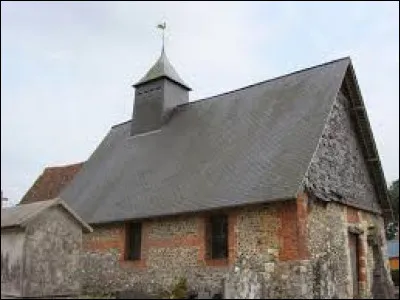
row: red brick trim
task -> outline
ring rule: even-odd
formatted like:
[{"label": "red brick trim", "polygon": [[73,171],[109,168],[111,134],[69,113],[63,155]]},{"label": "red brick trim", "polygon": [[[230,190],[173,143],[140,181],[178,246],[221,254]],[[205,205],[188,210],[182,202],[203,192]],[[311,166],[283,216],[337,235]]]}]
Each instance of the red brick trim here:
[{"label": "red brick trim", "polygon": [[120,267],[124,267],[145,268],[147,264],[146,257],[147,245],[148,227],[149,227],[147,222],[142,222],[142,230],[141,253],[141,259],[139,260],[131,261],[133,260],[128,260],[126,259],[127,255],[126,254],[127,238],[126,234],[127,226],[127,222],[122,225],[119,238],[122,242],[122,244],[120,248]]},{"label": "red brick trim", "polygon": [[366,266],[367,259],[366,250],[363,242],[362,235],[358,235],[358,242],[357,240],[358,246],[358,252],[359,260],[358,264],[359,268],[358,272],[359,274],[359,278],[360,288],[364,285],[361,285],[367,282],[367,277],[366,270],[367,264]]},{"label": "red brick trim", "polygon": [[279,237],[280,247],[279,258],[281,261],[300,260],[309,258],[309,253],[307,245],[307,230],[308,208],[308,197],[305,193],[299,195],[295,201],[289,201],[281,204],[280,211],[280,216],[281,224],[279,232]]},{"label": "red brick trim", "polygon": [[308,197],[306,193],[303,193],[298,196],[296,200],[297,210],[297,227],[298,249],[298,259],[307,259],[310,255],[308,249],[308,245],[307,241],[308,237],[307,227],[308,213]]},{"label": "red brick trim", "polygon": [[282,261],[292,260],[296,260],[298,256],[297,245],[297,207],[295,201],[291,201],[282,204],[280,208],[280,218],[281,224],[279,232],[279,259]]},{"label": "red brick trim", "polygon": [[230,265],[229,260],[230,259],[205,259],[204,261],[207,266],[228,266]]},{"label": "red brick trim", "polygon": [[199,241],[198,245],[199,249],[199,255],[198,259],[200,263],[209,266],[225,266],[232,265],[236,261],[237,245],[237,235],[236,231],[237,225],[237,211],[231,211],[227,212],[228,218],[228,259],[211,259],[207,258],[206,251],[207,242],[206,231],[206,223],[208,218],[210,217],[211,213],[204,213],[198,220],[198,225],[199,233],[198,231]]},{"label": "red brick trim", "polygon": [[350,223],[358,223],[360,222],[359,211],[351,207],[347,206],[346,205],[347,211],[347,222]]}]

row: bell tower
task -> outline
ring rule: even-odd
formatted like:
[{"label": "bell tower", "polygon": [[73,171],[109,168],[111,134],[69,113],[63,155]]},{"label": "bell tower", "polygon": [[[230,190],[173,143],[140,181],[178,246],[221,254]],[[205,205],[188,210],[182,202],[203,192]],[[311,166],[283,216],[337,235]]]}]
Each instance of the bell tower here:
[{"label": "bell tower", "polygon": [[[135,135],[153,131],[161,128],[163,124],[174,107],[189,101],[189,91],[191,90],[185,82],[181,79],[168,59],[166,55],[163,42],[161,54],[159,58],[142,79],[132,86],[135,88],[135,100],[132,120],[131,135]],[[157,26],[165,30],[165,24]]]}]

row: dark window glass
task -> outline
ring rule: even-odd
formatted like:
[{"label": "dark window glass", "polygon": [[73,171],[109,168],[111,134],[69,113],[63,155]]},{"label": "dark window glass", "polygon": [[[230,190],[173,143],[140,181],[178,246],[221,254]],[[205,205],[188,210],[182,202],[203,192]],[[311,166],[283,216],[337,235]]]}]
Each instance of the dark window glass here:
[{"label": "dark window glass", "polygon": [[131,224],[127,224],[126,239],[126,259],[129,260],[140,260],[141,256],[141,250],[142,228],[142,224],[140,223],[129,223]]},{"label": "dark window glass", "polygon": [[214,259],[220,259],[228,257],[228,221],[226,215],[215,215],[210,218],[208,226],[207,239],[208,248],[207,251],[208,257]]}]

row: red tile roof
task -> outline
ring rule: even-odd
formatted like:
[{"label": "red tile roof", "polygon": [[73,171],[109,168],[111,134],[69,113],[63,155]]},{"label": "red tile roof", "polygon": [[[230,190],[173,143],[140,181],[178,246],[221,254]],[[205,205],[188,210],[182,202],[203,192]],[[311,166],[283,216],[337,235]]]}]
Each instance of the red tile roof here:
[{"label": "red tile roof", "polygon": [[52,199],[58,196],[64,187],[69,184],[74,177],[80,170],[83,165],[83,162],[69,165],[45,168],[43,172],[36,180],[32,186],[27,192],[22,199],[19,204],[23,204]]}]

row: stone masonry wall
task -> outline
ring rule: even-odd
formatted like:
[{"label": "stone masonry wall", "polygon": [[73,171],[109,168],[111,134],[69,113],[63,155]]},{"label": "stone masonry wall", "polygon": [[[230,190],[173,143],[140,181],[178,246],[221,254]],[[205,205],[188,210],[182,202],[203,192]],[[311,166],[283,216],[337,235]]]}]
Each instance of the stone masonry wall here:
[{"label": "stone masonry wall", "polygon": [[89,293],[101,293],[127,289],[143,290],[147,292],[159,292],[169,288],[175,278],[182,276],[188,280],[189,287],[201,292],[208,291],[215,293],[222,293],[222,281],[224,277],[232,268],[239,257],[251,257],[263,265],[271,260],[275,261],[279,260],[290,261],[298,259],[299,255],[297,250],[299,243],[298,232],[298,204],[295,200],[287,202],[227,210],[228,220],[228,244],[229,252],[228,259],[214,260],[206,258],[205,220],[209,217],[209,213],[196,214],[142,221],[142,259],[138,261],[125,261],[125,227],[123,223],[106,225],[95,227],[93,233],[84,235],[84,248],[86,252],[82,257],[82,270],[84,290]]},{"label": "stone masonry wall", "polygon": [[[369,298],[373,297],[372,291],[374,283],[373,279],[374,263],[374,259],[372,246],[368,242],[368,236],[371,232],[371,228],[375,228],[383,242],[384,241],[383,220],[380,216],[370,213],[362,211],[333,202],[323,203],[319,201],[311,204],[309,210],[308,235],[310,255],[310,259],[315,261],[315,265],[321,264],[326,266],[321,269],[324,273],[320,274],[314,272],[314,296],[323,299],[335,297],[344,298],[352,298],[353,292],[353,283],[351,273],[349,245],[349,232],[358,233],[359,247],[359,282],[360,296],[364,298]],[[386,258],[385,268],[383,276],[389,276],[388,269],[388,263]],[[385,249],[383,243],[382,250],[384,254]]]},{"label": "stone masonry wall", "polygon": [[23,289],[25,297],[32,297],[66,295],[78,294],[80,291],[80,285],[78,273],[80,266],[80,253],[82,245],[82,230],[81,226],[59,207],[53,207],[30,222],[26,229],[25,254],[25,258],[23,278]]},{"label": "stone masonry wall", "polygon": [[[349,248],[349,232],[358,234],[359,268],[358,273],[359,281],[360,298],[371,298],[378,295],[373,289],[382,286],[382,280],[377,281],[376,276],[377,265],[373,247],[369,239],[377,236],[382,242],[381,251],[385,254],[383,223],[382,218],[378,215],[363,211],[334,202],[327,202],[318,200],[314,197],[308,197],[306,203],[306,230],[307,249],[305,256],[299,254],[296,259],[288,260],[283,259],[281,247],[285,245],[283,241],[282,227],[292,227],[294,223],[281,223],[280,228],[277,227],[279,255],[269,246],[264,256],[260,247],[254,251],[240,251],[241,254],[235,262],[234,268],[230,270],[225,278],[224,293],[234,299],[256,297],[254,298],[299,299],[322,299],[353,298],[353,287]],[[388,270],[388,260],[386,259],[384,269],[378,273],[383,277],[390,278]],[[290,215],[290,205],[284,210],[278,209],[280,215]],[[299,224],[301,210],[297,209],[297,231],[303,230]],[[252,223],[252,227],[257,229],[259,223],[252,222],[251,213],[245,223]],[[271,246],[275,245],[274,239],[270,239]],[[258,234],[256,229],[253,236],[257,238]],[[297,243],[297,249],[301,248],[301,243]],[[251,249],[253,243],[247,242]]]},{"label": "stone masonry wall", "polygon": [[[349,241],[349,232],[358,234],[358,251],[359,259],[358,282],[361,298],[389,298],[384,294],[387,287],[379,278],[383,277],[389,280],[388,259],[385,260],[385,268],[379,272],[378,281],[375,272],[377,271],[376,252],[369,240],[372,237],[377,237],[383,241],[381,252],[385,253],[383,225],[383,219],[378,215],[356,209],[334,202],[325,202],[310,196],[306,202],[307,206],[306,215],[306,232],[307,247],[306,256],[300,256],[292,260],[282,260],[282,254],[277,255],[273,248],[268,248],[266,255],[262,255],[262,251],[257,250],[253,252],[243,251],[236,261],[234,266],[225,277],[224,291],[227,296],[236,299],[248,298],[303,299],[322,299],[353,298],[353,282],[350,264]],[[279,248],[282,248],[282,228],[278,228]],[[298,210],[296,219],[301,220],[300,215]],[[250,217],[245,223],[252,222]],[[297,226],[297,230],[301,231],[301,226]],[[294,224],[288,223],[288,228]],[[286,213],[291,210],[286,208]],[[270,242],[274,245],[273,238]],[[258,236],[256,230],[254,236]],[[283,215],[282,209],[279,214]]]},{"label": "stone masonry wall", "polygon": [[[364,248],[366,249],[365,258],[366,262],[364,263],[366,270],[365,274],[366,284],[365,289],[367,290],[367,294],[373,294],[377,284],[382,286],[382,282],[375,282],[374,272],[376,272],[377,262],[378,258],[382,260],[383,270],[381,270],[380,274],[383,278],[384,282],[388,282],[392,285],[389,260],[387,254],[387,244],[384,226],[384,221],[381,216],[362,211],[358,211],[359,216],[359,220],[357,225],[365,231],[364,238]],[[369,241],[370,235],[375,235],[379,240],[376,246],[379,246],[379,250],[380,254],[375,252],[374,249],[374,244]],[[381,257],[376,257],[377,253]]]},{"label": "stone masonry wall", "polygon": [[348,106],[348,101],[341,92],[333,104],[332,110],[328,118],[327,125],[323,133],[316,152],[313,157],[308,171],[305,178],[305,186],[316,194],[320,198],[326,200],[334,200],[358,207],[367,210],[380,211],[376,194],[370,177],[367,169],[367,165],[362,152],[360,142],[357,137],[354,122],[352,121]]},{"label": "stone masonry wall", "polygon": [[[317,288],[321,297],[337,296],[342,297],[352,297],[353,289],[350,262],[348,231],[358,234],[359,254],[360,258],[359,285],[363,297],[372,297],[373,271],[375,265],[372,246],[367,242],[368,228],[374,226],[379,232],[380,239],[385,243],[385,236],[383,232],[383,221],[378,215],[381,210],[362,149],[349,108],[349,102],[343,94],[339,94],[333,105],[324,130],[304,181],[304,186],[310,193],[315,201],[311,201],[309,205],[309,215],[307,231],[308,235],[310,257],[318,263],[325,264],[331,268],[327,271],[330,278],[327,282],[320,282],[321,286]],[[328,285],[335,289],[327,289]]]},{"label": "stone masonry wall", "polygon": [[3,228],[1,231],[1,294],[10,296],[21,297],[22,295],[21,283],[22,281],[23,259],[23,247],[25,239],[25,233],[20,229],[7,229],[9,230]]},{"label": "stone masonry wall", "polygon": [[359,233],[360,249],[360,269],[359,273],[361,296],[367,298],[372,296],[374,262],[371,247],[368,243],[367,237],[372,227],[383,234],[383,222],[379,216],[365,212],[334,202],[325,202],[303,195],[296,200],[280,203],[228,210],[229,230],[228,234],[229,256],[227,260],[209,260],[205,255],[205,221],[209,214],[201,214],[143,221],[142,260],[133,262],[124,260],[125,242],[125,230],[123,224],[115,224],[95,228],[94,233],[85,235],[84,242],[85,253],[82,258],[83,285],[86,292],[96,294],[128,289],[142,290],[146,292],[157,293],[169,288],[178,277],[185,277],[190,288],[202,293],[207,292],[212,294],[224,292],[234,297],[261,295],[265,298],[352,298],[352,281],[350,266],[348,232],[352,230]]},{"label": "stone masonry wall", "polygon": [[[345,214],[345,207],[334,203],[313,202],[310,207],[308,226],[308,236],[311,259],[318,261],[318,264],[325,264],[329,263],[331,270],[324,270],[325,274],[320,274],[316,273],[314,279],[316,284],[315,291],[322,299],[330,298],[334,296],[341,298],[347,298],[351,294],[349,278],[350,274],[350,270],[348,254],[348,241]],[[330,273],[331,277],[329,282],[320,282],[322,278],[327,278],[326,273]],[[333,286],[334,290],[328,288]]]}]

